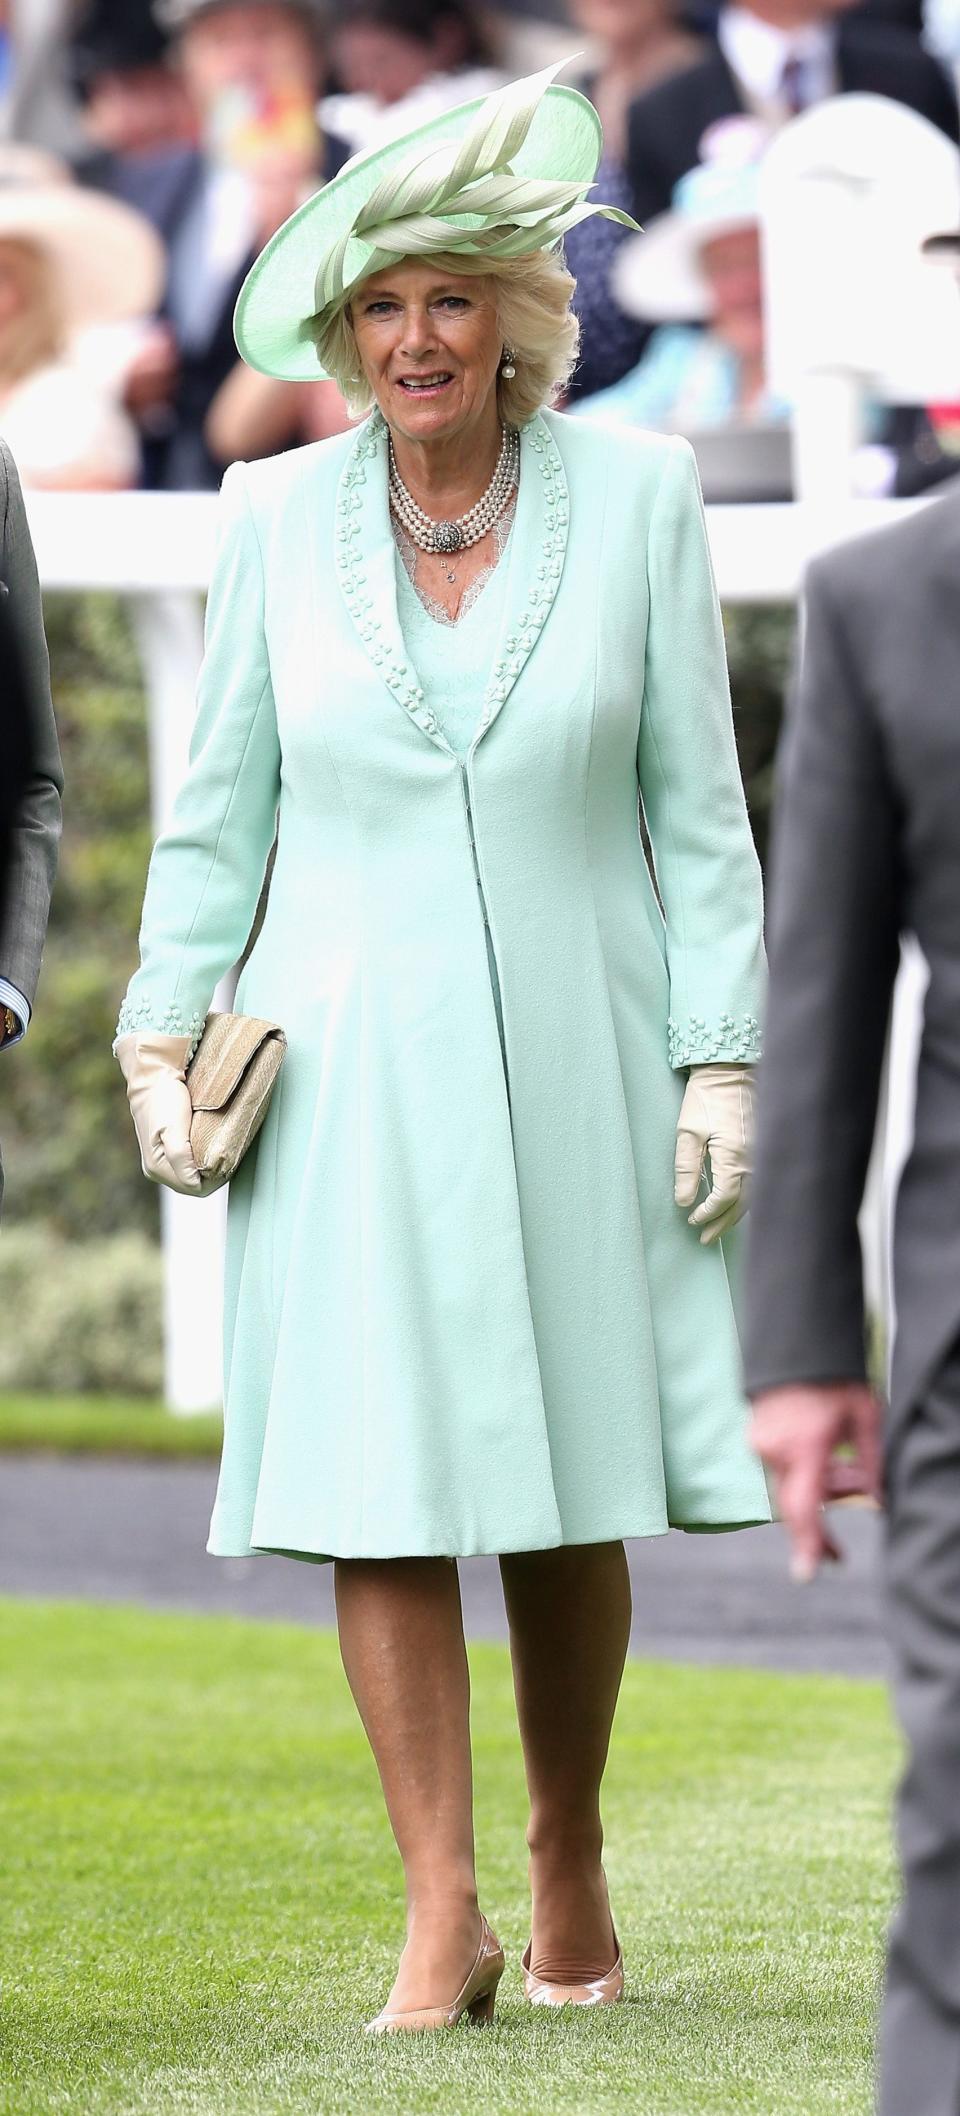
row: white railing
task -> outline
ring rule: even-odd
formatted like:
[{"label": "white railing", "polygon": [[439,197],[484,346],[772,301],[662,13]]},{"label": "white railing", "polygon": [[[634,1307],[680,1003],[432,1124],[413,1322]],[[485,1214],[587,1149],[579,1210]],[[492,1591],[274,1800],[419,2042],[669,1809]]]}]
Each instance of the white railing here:
[{"label": "white railing", "polygon": [[[202,597],[209,579],[216,529],[218,497],[207,494],[35,494],[26,498],[44,590],[110,590],[130,598],[148,698],[152,820],[156,831],[163,825],[186,766],[202,640]],[[711,548],[721,598],[728,603],[772,604],[796,598],[808,558],[852,534],[904,516],[905,503],[859,500],[829,507],[806,504],[719,506],[706,510]],[[166,1397],[172,1408],[187,1413],[219,1401],[221,1384],[220,1328],[225,1191],[202,1203],[164,1191],[162,1201],[165,1267]],[[868,1276],[872,1297],[879,1302],[887,1287],[885,1223],[891,1186],[886,1172],[901,1164],[910,1129],[910,1067],[901,1059],[890,1068],[897,1091],[890,1096],[884,1155],[875,1154],[863,1225]],[[895,1049],[907,1054],[915,1041],[919,988],[915,970],[902,982]],[[230,1006],[231,982],[227,979],[214,1004]]]},{"label": "white railing", "polygon": [[[215,494],[85,494],[28,493],[27,502],[43,584],[47,589],[109,589],[126,595],[204,592],[209,578],[219,501]],[[721,594],[725,601],[768,603],[791,599],[796,593],[805,563],[814,553],[855,533],[902,517],[915,502],[855,500],[826,507],[812,503],[713,506],[707,509],[711,546]]]}]

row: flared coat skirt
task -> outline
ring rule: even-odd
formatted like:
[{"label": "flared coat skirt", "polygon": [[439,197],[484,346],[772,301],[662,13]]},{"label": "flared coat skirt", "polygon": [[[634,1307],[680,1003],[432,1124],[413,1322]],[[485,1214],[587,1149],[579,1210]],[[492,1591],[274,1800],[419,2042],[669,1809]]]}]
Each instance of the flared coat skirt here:
[{"label": "flared coat skirt", "polygon": [[[735,756],[721,632],[693,460],[684,443],[617,435],[547,414],[525,427],[506,605],[480,725],[464,761],[445,743],[407,662],[397,619],[383,424],[227,475],[191,769],[150,867],[137,971],[120,1022],[197,1034],[218,978],[243,949],[276,830],[277,848],[265,919],[240,981],[237,1008],[283,1023],[289,1049],[261,1136],[230,1187],[225,1307],[225,1439],[208,1549],[226,1556],[273,1549],[304,1557],[472,1555],[736,1525],[770,1518],[764,1476],[747,1447],[733,1293],[738,1236],[706,1249],[673,1202],[673,1135],[689,1064],[755,1058],[762,987],[760,887]],[[654,887],[640,835],[641,802],[657,869]],[[501,1046],[488,950],[495,961],[504,1021]]]}]

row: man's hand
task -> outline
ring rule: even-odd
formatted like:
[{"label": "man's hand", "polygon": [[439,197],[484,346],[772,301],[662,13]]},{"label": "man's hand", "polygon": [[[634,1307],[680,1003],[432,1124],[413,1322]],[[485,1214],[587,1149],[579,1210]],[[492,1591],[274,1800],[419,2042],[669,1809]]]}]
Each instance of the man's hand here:
[{"label": "man's hand", "polygon": [[[822,1508],[832,1500],[862,1494],[881,1502],[881,1408],[875,1393],[863,1382],[800,1384],[775,1388],[756,1395],[749,1435],[751,1445],[772,1473],[779,1512],[790,1538],[792,1576],[803,1583],[813,1579],[822,1560],[839,1560],[843,1554],[824,1526]],[[852,1449],[849,1457],[837,1459],[839,1448]]]},{"label": "man's hand", "polygon": [[322,179],[318,166],[316,130],[311,129],[311,135],[286,146],[277,143],[259,156],[249,172],[253,180],[256,241],[261,247],[295,210],[320,187]]},{"label": "man's hand", "polygon": [[124,377],[124,404],[133,417],[146,422],[159,411],[164,410],[172,404],[179,378],[179,356],[175,338],[169,324],[159,319],[146,327]]}]

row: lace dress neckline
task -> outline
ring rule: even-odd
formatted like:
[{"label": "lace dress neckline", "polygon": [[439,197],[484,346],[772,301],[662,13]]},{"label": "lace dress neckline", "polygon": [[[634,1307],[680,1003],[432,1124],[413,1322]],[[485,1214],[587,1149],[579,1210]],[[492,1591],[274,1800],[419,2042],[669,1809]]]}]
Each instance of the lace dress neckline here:
[{"label": "lace dress neckline", "polygon": [[391,524],[395,541],[406,573],[419,601],[429,616],[437,622],[451,628],[456,627],[475,605],[504,555],[516,511],[517,488],[515,488],[493,528],[494,556],[464,591],[456,616],[452,616],[439,601],[425,590],[418,578],[418,561],[422,555],[410,536],[391,511]]}]

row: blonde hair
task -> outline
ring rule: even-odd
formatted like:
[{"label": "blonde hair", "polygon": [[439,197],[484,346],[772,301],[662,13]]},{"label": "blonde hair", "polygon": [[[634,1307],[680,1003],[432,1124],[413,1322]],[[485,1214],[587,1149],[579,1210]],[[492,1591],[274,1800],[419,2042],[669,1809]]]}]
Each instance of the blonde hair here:
[{"label": "blonde hair", "polygon": [[[498,326],[516,369],[515,377],[497,377],[499,416],[506,425],[520,427],[562,391],[575,364],[579,347],[579,325],[570,305],[575,283],[557,248],[510,259],[485,259],[480,255],[434,254],[428,260],[439,272],[453,276],[481,276],[489,282],[497,310]],[[315,340],[320,366],[337,382],[352,418],[362,418],[372,407],[375,397],[362,370],[347,298],[327,320],[316,319]]]},{"label": "blonde hair", "polygon": [[20,308],[0,329],[0,378],[10,384],[59,358],[65,349],[66,335],[58,273],[53,259],[42,245],[27,238],[3,236],[0,240],[0,263],[8,264],[13,270],[21,296]]}]

